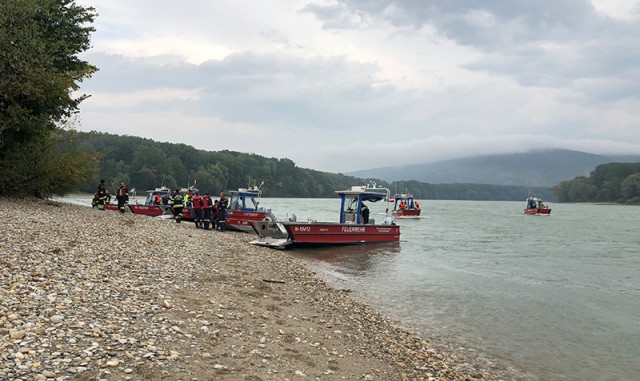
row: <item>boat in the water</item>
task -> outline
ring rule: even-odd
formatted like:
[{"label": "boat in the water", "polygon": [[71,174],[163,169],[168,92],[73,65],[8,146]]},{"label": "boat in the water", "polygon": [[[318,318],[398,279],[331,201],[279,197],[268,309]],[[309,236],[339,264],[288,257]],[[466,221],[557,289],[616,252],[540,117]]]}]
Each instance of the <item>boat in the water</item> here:
[{"label": "boat in the water", "polygon": [[418,201],[414,200],[414,196],[409,193],[401,193],[393,195],[393,202],[394,204],[392,212],[392,216],[399,218],[416,218],[420,217],[421,211],[420,205]]},{"label": "boat in the water", "polygon": [[[394,218],[389,212],[390,191],[385,188],[377,188],[374,183],[367,186],[354,186],[350,189],[335,192],[339,195],[341,204],[339,222],[319,222],[312,220],[305,222],[297,221],[295,215],[287,221],[252,221],[251,225],[258,238],[249,243],[281,249],[295,246],[364,244],[374,243],[397,242],[400,238],[400,226],[396,225]],[[375,203],[381,201],[386,201],[385,218],[379,223],[369,216],[369,209],[365,202]]]},{"label": "boat in the water", "polygon": [[526,207],[524,210],[524,214],[531,215],[550,215],[551,209],[545,204],[541,198],[535,197],[528,197],[526,201]]},{"label": "boat in the water", "polygon": [[225,228],[238,231],[249,232],[253,232],[251,221],[272,221],[276,219],[269,209],[260,206],[260,202],[262,194],[261,185],[260,187],[255,186],[247,188],[240,188],[237,190],[229,191],[229,201],[226,213]]}]

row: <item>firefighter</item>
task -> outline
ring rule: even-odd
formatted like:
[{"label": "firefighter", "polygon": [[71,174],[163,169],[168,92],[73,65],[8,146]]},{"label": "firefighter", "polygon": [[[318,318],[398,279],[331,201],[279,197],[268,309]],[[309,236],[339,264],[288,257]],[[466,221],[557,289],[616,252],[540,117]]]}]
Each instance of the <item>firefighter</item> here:
[{"label": "firefighter", "polygon": [[368,207],[363,203],[362,202],[361,209],[362,223],[364,224],[368,224],[369,222],[369,218],[370,212]]},{"label": "firefighter", "polygon": [[173,206],[173,213],[176,223],[180,223],[182,218],[182,212],[184,205],[184,196],[181,194],[180,189],[176,189],[175,194],[171,197],[170,201]]},{"label": "firefighter", "polygon": [[116,193],[116,197],[118,204],[118,209],[119,209],[121,213],[125,213],[125,205],[128,204],[128,189],[125,183],[123,182],[122,182]]},{"label": "firefighter", "polygon": [[220,194],[220,198],[218,202],[218,211],[217,226],[218,230],[223,231],[227,230],[226,229],[226,219],[227,215],[226,210],[228,206],[228,200],[223,192],[221,193]]},{"label": "firefighter", "polygon": [[203,200],[199,193],[196,190],[195,194],[192,194],[191,201],[192,199],[193,217],[196,228],[203,228],[203,212],[202,208],[203,206]]},{"label": "firefighter", "polygon": [[104,179],[101,179],[98,185],[97,196],[97,209],[100,210],[104,211],[105,209],[106,194],[105,181]]},{"label": "firefighter", "polygon": [[219,201],[217,198],[215,201],[214,199],[212,210],[212,217],[211,219],[212,229],[215,230],[217,229],[218,214],[219,206]]},{"label": "firefighter", "polygon": [[205,196],[202,199],[203,209],[203,217],[204,229],[209,231],[210,227],[212,210],[213,203],[209,192],[206,192]]}]

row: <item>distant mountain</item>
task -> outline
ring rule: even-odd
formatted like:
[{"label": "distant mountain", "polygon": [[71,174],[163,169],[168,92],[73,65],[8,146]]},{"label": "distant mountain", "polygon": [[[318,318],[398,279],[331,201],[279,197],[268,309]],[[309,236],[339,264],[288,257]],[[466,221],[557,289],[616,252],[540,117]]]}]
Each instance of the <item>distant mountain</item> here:
[{"label": "distant mountain", "polygon": [[472,183],[479,184],[512,185],[525,186],[553,186],[565,180],[569,180],[579,176],[588,176],[598,165],[613,162],[640,162],[640,156],[604,156],[569,150],[553,149],[555,150],[536,151],[525,153],[479,156],[432,163],[370,169],[352,172],[345,174],[362,178],[376,178],[388,181],[414,180],[434,184]]}]

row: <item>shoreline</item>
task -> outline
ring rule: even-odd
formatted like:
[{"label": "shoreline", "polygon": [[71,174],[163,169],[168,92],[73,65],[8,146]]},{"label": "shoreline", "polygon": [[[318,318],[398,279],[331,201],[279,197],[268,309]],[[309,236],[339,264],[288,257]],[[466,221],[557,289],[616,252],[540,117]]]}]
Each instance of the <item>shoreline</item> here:
[{"label": "shoreline", "polygon": [[180,223],[136,215],[96,210],[85,206],[41,200],[0,198],[0,215],[7,223],[0,236],[0,351],[6,354],[0,362],[0,379],[147,380],[471,380],[527,380],[514,369],[497,368],[493,363],[474,364],[464,353],[428,341],[350,297],[348,290],[334,289],[298,260],[282,251],[250,245],[251,235],[237,232],[204,231],[187,222]]}]

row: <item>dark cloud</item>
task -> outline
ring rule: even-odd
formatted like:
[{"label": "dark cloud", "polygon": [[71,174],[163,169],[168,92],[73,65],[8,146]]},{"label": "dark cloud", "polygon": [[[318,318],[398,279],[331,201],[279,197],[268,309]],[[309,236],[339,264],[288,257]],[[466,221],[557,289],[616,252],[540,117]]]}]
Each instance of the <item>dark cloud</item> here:
[{"label": "dark cloud", "polygon": [[[577,81],[604,78],[626,78],[629,84],[619,91],[608,92],[612,100],[632,96],[640,90],[638,66],[640,62],[640,24],[612,19],[597,12],[588,0],[528,1],[499,0],[493,1],[377,0],[341,0],[340,6],[324,7],[309,4],[304,10],[312,13],[328,27],[348,27],[348,23],[342,22],[347,14],[363,14],[398,27],[410,27],[418,29],[428,26],[434,28],[437,33],[464,46],[469,46],[488,54],[465,67],[470,70],[512,78],[524,86],[561,87],[568,86]],[[585,97],[595,100],[603,95],[586,93]]]}]

